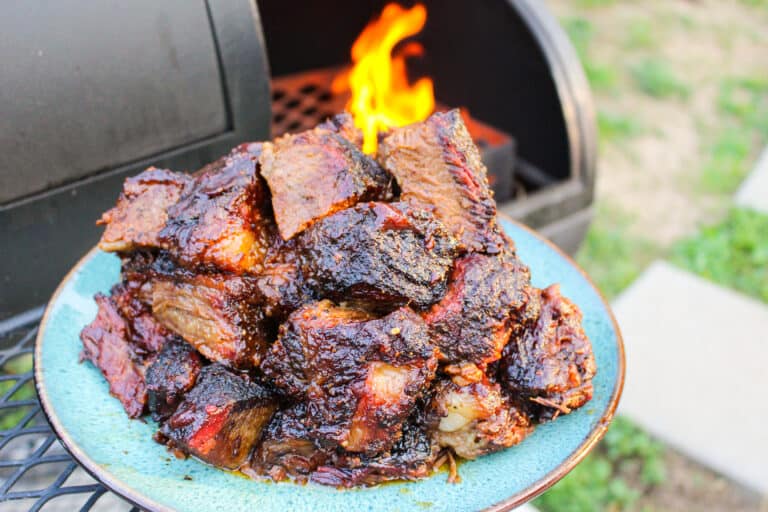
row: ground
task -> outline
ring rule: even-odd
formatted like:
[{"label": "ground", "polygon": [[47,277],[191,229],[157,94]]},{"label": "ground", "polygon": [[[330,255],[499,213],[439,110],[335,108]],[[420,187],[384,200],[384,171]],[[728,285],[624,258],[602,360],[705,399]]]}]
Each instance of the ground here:
[{"label": "ground", "polygon": [[[576,46],[593,90],[598,115],[600,146],[594,223],[577,258],[610,298],[617,296],[653,259],[662,258],[713,281],[768,303],[768,216],[733,206],[733,196],[768,139],[768,0],[546,0]],[[595,453],[535,504],[545,511],[616,510],[768,510],[765,499],[699,465],[649,437],[621,418]]]}]

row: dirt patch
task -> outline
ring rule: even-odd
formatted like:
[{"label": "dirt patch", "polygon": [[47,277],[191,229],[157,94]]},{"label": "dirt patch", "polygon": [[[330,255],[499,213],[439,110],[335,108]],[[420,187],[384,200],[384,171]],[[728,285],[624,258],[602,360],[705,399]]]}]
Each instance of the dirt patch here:
[{"label": "dirt patch", "polygon": [[[640,127],[640,133],[620,140],[603,141],[598,168],[597,196],[620,206],[636,219],[629,229],[636,235],[650,239],[663,248],[691,232],[699,225],[719,218],[728,206],[730,196],[700,192],[697,186],[702,171],[711,157],[710,148],[721,121],[716,101],[722,82],[729,78],[768,76],[768,8],[749,6],[745,1],[683,0],[649,0],[641,2],[591,2],[568,0],[549,0],[549,5],[561,19],[584,19],[590,25],[589,58],[615,75],[614,83],[607,87],[598,87],[594,92],[598,111],[631,119]],[[631,69],[646,60],[663,61],[685,87],[686,94],[666,97],[652,97],[640,91],[633,79]],[[760,148],[757,144],[751,157],[756,157]],[[598,7],[584,7],[590,4],[603,4]]]}]

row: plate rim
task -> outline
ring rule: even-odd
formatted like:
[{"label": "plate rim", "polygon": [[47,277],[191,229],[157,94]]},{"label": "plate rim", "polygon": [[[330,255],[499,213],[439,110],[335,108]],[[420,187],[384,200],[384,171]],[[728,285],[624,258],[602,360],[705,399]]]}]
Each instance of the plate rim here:
[{"label": "plate rim", "polygon": [[[553,469],[531,485],[501,501],[487,507],[481,512],[507,512],[537,497],[558,482],[583,460],[586,456],[604,436],[616,412],[624,387],[626,367],[626,358],[623,337],[617,321],[609,303],[590,277],[575,261],[572,257],[544,236],[533,229],[501,212],[497,212],[498,217],[531,235],[546,245],[564,259],[581,274],[597,295],[609,317],[616,336],[617,356],[617,377],[606,410],[597,423],[572,453]],[[153,512],[174,512],[174,510],[158,502],[124,483],[89,457],[70,436],[63,426],[49,401],[42,373],[42,342],[52,306],[57,300],[65,285],[93,254],[100,250],[96,244],[78,260],[62,279],[47,303],[36,336],[33,363],[35,387],[43,413],[62,445],[78,464],[96,480],[131,504]]]}]

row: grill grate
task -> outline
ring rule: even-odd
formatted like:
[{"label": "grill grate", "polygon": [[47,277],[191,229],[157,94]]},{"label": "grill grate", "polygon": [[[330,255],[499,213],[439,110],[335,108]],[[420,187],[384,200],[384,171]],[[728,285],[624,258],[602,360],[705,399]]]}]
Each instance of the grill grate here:
[{"label": "grill grate", "polygon": [[329,117],[343,110],[346,103],[346,96],[335,95],[331,93],[331,85],[334,76],[338,73],[338,69],[325,69],[274,78],[271,83],[272,87],[272,136],[274,137],[287,133],[293,133],[312,128]]},{"label": "grill grate", "polygon": [[81,510],[122,511],[140,512],[138,508],[131,505],[107,490],[80,467],[64,449],[50,427],[41,409],[34,386],[32,367],[32,360],[40,313],[34,318],[6,333],[0,333],[0,416],[0,507],[4,512],[41,511],[48,512]]}]

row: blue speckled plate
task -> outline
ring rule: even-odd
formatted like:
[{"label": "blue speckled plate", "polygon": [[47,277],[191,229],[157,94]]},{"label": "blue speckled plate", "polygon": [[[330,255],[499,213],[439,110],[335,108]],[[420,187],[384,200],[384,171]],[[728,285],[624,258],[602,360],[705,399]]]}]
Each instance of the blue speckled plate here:
[{"label": "blue speckled plate", "polygon": [[419,482],[392,483],[372,488],[341,490],[322,486],[258,482],[205,465],[193,459],[177,460],[152,439],[155,424],[128,419],[119,402],[109,395],[107,384],[95,366],[77,363],[81,345],[78,332],[96,316],[95,292],[106,292],[120,278],[118,257],[92,249],[70,272],[53,296],[45,314],[37,339],[35,376],[40,399],[51,424],[67,448],[84,467],[108,487],[138,505],[149,510],[214,511],[257,510],[261,512],[274,511],[444,511],[509,510],[543,492],[576,465],[604,434],[618,403],[623,384],[624,354],[620,334],[609,308],[591,283],[569,258],[528,229],[503,219],[503,228],[515,240],[521,259],[531,267],[533,283],[540,288],[558,281],[564,294],[580,306],[584,314],[584,327],[592,341],[598,367],[593,400],[578,411],[540,427],[518,446],[460,465],[461,484],[448,484],[444,471]]}]

